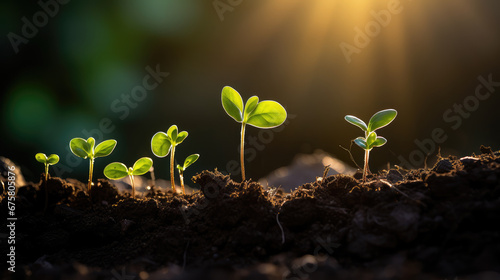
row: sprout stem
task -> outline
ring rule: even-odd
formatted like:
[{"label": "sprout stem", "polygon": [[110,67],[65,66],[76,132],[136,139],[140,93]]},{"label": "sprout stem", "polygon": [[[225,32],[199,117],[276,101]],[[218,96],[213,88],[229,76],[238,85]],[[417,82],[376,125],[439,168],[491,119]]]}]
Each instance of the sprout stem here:
[{"label": "sprout stem", "polygon": [[89,174],[88,189],[89,197],[90,195],[90,194],[92,183],[93,170],[94,164],[94,159],[92,158],[90,159]]},{"label": "sprout stem", "polygon": [[47,162],[45,165],[45,182],[44,180],[45,188],[45,200],[44,213],[45,213],[48,207],[48,186],[47,182],[48,178],[48,169],[49,165]]},{"label": "sprout stem", "polygon": [[49,180],[48,179],[48,171],[49,165],[47,162],[45,165],[45,181]]},{"label": "sprout stem", "polygon": [[370,150],[366,149],[368,150],[365,150],[364,164],[363,177],[363,182],[366,182],[366,178],[367,174],[369,171],[368,160],[369,162],[369,154]]},{"label": "sprout stem", "polygon": [[186,193],[185,190],[184,183],[183,172],[180,168],[179,170],[180,184],[181,184],[182,190],[184,194]]},{"label": "sprout stem", "polygon": [[174,174],[175,176],[174,169],[174,163],[175,149],[175,145],[172,145],[171,156],[170,174],[171,175],[170,177],[172,189],[174,193],[176,193],[175,182]]},{"label": "sprout stem", "polygon": [[133,175],[129,175],[130,181],[131,181],[132,191],[132,196],[135,200],[135,188],[134,179]]},{"label": "sprout stem", "polygon": [[242,181],[245,181],[245,175],[244,158],[244,145],[245,129],[245,125],[246,125],[243,121],[241,131],[241,145],[240,160],[242,177]]}]

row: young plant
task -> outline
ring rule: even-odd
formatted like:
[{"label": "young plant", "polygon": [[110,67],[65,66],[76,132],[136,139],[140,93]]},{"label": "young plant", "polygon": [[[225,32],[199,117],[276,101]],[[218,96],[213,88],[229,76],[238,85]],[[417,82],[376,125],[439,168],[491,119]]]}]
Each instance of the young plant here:
[{"label": "young plant", "polygon": [[43,163],[45,166],[45,174],[44,178],[45,190],[45,201],[44,212],[46,212],[48,205],[48,188],[47,184],[48,178],[48,169],[50,165],[54,165],[58,163],[59,161],[59,156],[56,154],[52,154],[47,157],[44,153],[36,153],[35,157],[37,161]]},{"label": "young plant", "polygon": [[45,166],[45,181],[49,180],[48,179],[48,170],[50,165],[54,165],[58,163],[59,161],[59,156],[56,154],[52,154],[47,157],[44,153],[37,153],[35,156],[36,160],[39,162],[43,163]]},{"label": "young plant", "polygon": [[136,161],[133,166],[128,168],[125,164],[118,162],[114,162],[107,165],[104,170],[104,175],[109,179],[114,180],[118,180],[128,176],[131,182],[132,188],[132,197],[135,198],[135,194],[134,175],[142,175],[148,172],[152,166],[153,162],[151,158],[147,157],[143,157]]},{"label": "young plant", "polygon": [[187,167],[188,167],[198,160],[199,156],[199,154],[192,154],[186,158],[183,165],[182,166],[178,164],[177,167],[177,168],[179,172],[180,181],[183,192],[185,193],[184,181],[184,177],[183,174]]},{"label": "young plant", "polygon": [[243,182],[245,179],[244,156],[244,148],[245,126],[248,124],[258,128],[262,128],[267,129],[276,127],[282,124],[287,119],[287,113],[283,106],[277,102],[268,100],[259,102],[259,99],[256,95],[249,98],[244,107],[242,97],[236,90],[228,86],[227,86],[222,89],[221,99],[223,107],[227,114],[239,123],[241,123],[241,144],[240,159],[242,178]]},{"label": "young plant", "polygon": [[[178,128],[176,125],[172,125],[168,130],[167,133],[161,131],[156,133],[152,138],[151,145],[153,154],[156,156],[161,158],[166,156],[170,153],[171,157],[170,162],[170,170],[171,184],[173,192],[176,193],[174,173],[174,167],[175,159],[174,161],[175,154],[175,150],[176,146],[180,144],[185,140],[188,135],[187,131],[178,132]],[[183,193],[185,193],[184,190],[183,188]]]},{"label": "young plant", "polygon": [[397,114],[397,111],[393,109],[387,109],[378,112],[373,115],[369,121],[368,125],[360,119],[354,116],[350,115],[346,115],[345,118],[346,121],[362,129],[365,133],[365,137],[359,137],[353,140],[358,146],[365,150],[364,162],[363,177],[363,182],[365,182],[367,174],[370,172],[368,164],[369,158],[369,154],[372,148],[382,146],[388,142],[384,137],[378,136],[375,132],[376,130],[386,126],[392,122],[395,118]]},{"label": "young plant", "polygon": [[88,192],[90,196],[90,189],[91,191],[94,162],[95,158],[108,156],[114,149],[116,147],[117,141],[112,139],[106,140],[95,146],[95,140],[92,136],[86,140],[81,138],[73,138],[70,142],[70,149],[75,155],[84,159],[89,159],[90,164],[89,169]]}]

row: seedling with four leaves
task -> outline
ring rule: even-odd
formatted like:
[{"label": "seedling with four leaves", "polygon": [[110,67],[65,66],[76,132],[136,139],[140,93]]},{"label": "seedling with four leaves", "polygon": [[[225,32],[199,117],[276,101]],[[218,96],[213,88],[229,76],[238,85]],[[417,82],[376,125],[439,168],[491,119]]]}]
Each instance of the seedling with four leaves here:
[{"label": "seedling with four leaves", "polygon": [[90,164],[89,169],[88,194],[90,194],[92,184],[92,180],[94,163],[95,158],[108,156],[114,149],[116,147],[117,141],[112,139],[106,140],[95,146],[95,140],[92,136],[86,140],[82,138],[73,138],[70,142],[70,149],[75,155],[84,159],[89,159]]},{"label": "seedling with four leaves", "polygon": [[37,153],[35,156],[36,160],[39,162],[44,164],[45,166],[45,173],[44,171],[45,176],[44,177],[46,182],[48,179],[48,170],[50,165],[54,165],[58,163],[59,161],[59,156],[56,154],[52,154],[48,156],[47,156],[43,153]]},{"label": "seedling with four leaves", "polygon": [[181,186],[184,192],[184,175],[183,177],[184,172],[186,169],[188,167],[198,160],[199,156],[199,154],[192,154],[186,158],[183,165],[182,166],[178,164],[177,167],[179,174]]},{"label": "seedling with four leaves", "polygon": [[354,116],[350,115],[346,115],[345,118],[346,121],[362,129],[365,133],[365,137],[359,137],[353,140],[358,146],[365,150],[364,162],[363,177],[363,182],[366,182],[366,177],[369,172],[369,168],[368,164],[369,158],[369,154],[372,148],[382,146],[388,142],[384,137],[378,136],[375,131],[390,124],[395,118],[397,114],[397,111],[393,109],[387,109],[378,112],[373,115],[369,121],[368,125],[360,119]]},{"label": "seedling with four leaves", "polygon": [[[166,156],[170,153],[171,157],[170,162],[170,170],[171,184],[173,192],[176,193],[174,173],[175,154],[175,150],[176,146],[180,144],[185,140],[188,135],[187,131],[178,132],[178,128],[176,125],[172,125],[168,130],[167,133],[163,132],[158,132],[152,137],[151,144],[152,151],[154,155],[161,158]],[[184,188],[182,185],[182,191],[184,195],[185,193]]]},{"label": "seedling with four leaves", "polygon": [[125,164],[118,162],[114,162],[107,165],[104,170],[104,175],[109,179],[114,180],[118,180],[128,176],[130,180],[132,188],[132,197],[135,198],[135,192],[134,175],[142,175],[148,172],[152,166],[153,162],[151,158],[147,157],[142,157],[135,162],[133,166],[128,168]]},{"label": "seedling with four leaves", "polygon": [[276,127],[282,124],[287,119],[287,113],[283,106],[277,102],[268,100],[259,102],[259,99],[256,95],[249,98],[244,106],[242,97],[236,90],[228,86],[227,86],[222,89],[221,99],[223,107],[227,114],[240,124],[241,122],[241,133],[240,160],[242,179],[244,182],[245,178],[244,155],[244,148],[245,128],[246,124],[259,128],[267,129]]}]

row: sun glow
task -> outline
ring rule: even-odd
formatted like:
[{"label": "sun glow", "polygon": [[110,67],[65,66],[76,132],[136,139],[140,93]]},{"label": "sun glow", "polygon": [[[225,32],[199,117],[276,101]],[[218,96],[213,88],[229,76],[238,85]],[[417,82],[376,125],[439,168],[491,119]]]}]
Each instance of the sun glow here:
[{"label": "sun glow", "polygon": [[[242,19],[234,28],[234,43],[226,53],[231,58],[229,63],[248,65],[247,72],[241,75],[252,75],[259,66],[253,65],[258,57],[265,57],[267,62],[265,67],[279,79],[285,80],[289,87],[305,94],[313,90],[319,76],[328,73],[336,93],[342,95],[342,102],[351,104],[361,98],[368,104],[374,102],[383,94],[396,102],[411,108],[412,84],[419,82],[412,80],[411,66],[420,63],[415,56],[433,59],[437,54],[436,45],[443,46],[442,30],[436,30],[433,26],[449,20],[451,29],[465,19],[481,26],[482,33],[474,34],[476,41],[485,39],[494,29],[481,19],[472,2],[465,0],[423,1],[398,0],[376,1],[363,1],[319,0],[310,1],[290,0],[258,1],[241,13]],[[353,47],[348,55],[340,46],[344,43]],[[289,97],[299,100],[304,97],[299,95]],[[374,89],[382,84],[390,88]]]}]

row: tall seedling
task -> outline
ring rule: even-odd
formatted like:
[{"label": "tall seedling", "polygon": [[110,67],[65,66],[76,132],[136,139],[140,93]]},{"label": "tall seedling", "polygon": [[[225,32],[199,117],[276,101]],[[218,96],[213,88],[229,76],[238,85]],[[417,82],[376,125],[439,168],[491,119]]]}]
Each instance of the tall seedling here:
[{"label": "tall seedling", "polygon": [[240,124],[241,122],[241,133],[240,160],[242,179],[244,182],[245,178],[244,153],[244,146],[245,130],[246,124],[259,128],[267,129],[276,127],[284,123],[287,117],[287,113],[283,106],[277,102],[268,100],[259,102],[259,98],[257,96],[253,96],[248,99],[245,105],[241,96],[236,90],[228,86],[227,86],[222,89],[221,99],[222,105],[227,114]]}]

